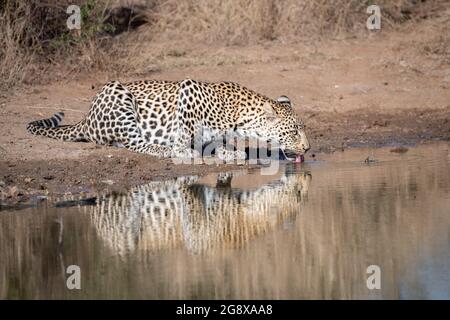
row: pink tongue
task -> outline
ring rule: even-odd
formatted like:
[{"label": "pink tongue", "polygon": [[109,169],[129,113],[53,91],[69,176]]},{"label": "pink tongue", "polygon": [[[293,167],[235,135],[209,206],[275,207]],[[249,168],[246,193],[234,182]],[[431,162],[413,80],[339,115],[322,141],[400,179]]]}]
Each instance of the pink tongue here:
[{"label": "pink tongue", "polygon": [[297,155],[295,159],[295,163],[300,163],[304,161],[304,156],[302,155]]}]

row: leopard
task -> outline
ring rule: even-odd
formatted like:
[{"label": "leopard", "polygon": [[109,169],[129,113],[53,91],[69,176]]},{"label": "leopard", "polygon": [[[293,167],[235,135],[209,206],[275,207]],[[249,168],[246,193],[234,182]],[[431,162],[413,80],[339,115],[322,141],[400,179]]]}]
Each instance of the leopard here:
[{"label": "leopard", "polygon": [[277,146],[289,160],[304,160],[304,155],[311,147],[306,135],[305,124],[295,111],[290,99],[284,95],[276,99],[272,99],[234,82],[214,82],[198,81],[189,78],[181,81],[151,80],[141,80],[123,83],[116,80],[106,83],[93,99],[87,115],[78,123],[71,125],[61,125],[65,112],[58,112],[50,118],[31,122],[26,126],[29,133],[65,141],[86,142],[123,147],[132,151],[162,158],[176,157],[183,158],[197,158],[202,156],[196,145],[203,146],[215,141],[214,154],[221,159],[243,159],[247,156],[245,150],[237,150],[227,147],[223,142],[227,137],[244,138],[254,138]]},{"label": "leopard", "polygon": [[312,179],[312,173],[307,166],[299,167],[289,162],[277,175],[267,176],[265,180],[253,180],[252,175],[259,175],[259,171],[251,173],[244,169],[218,173],[205,176],[184,176],[161,181],[153,181],[146,184],[133,187],[124,192],[114,193],[98,198],[95,205],[84,207],[85,213],[89,215],[98,236],[113,253],[119,256],[139,253],[147,256],[169,248],[183,248],[188,252],[194,254],[212,252],[220,248],[243,248],[254,239],[281,225],[291,225],[308,200],[308,194]]}]

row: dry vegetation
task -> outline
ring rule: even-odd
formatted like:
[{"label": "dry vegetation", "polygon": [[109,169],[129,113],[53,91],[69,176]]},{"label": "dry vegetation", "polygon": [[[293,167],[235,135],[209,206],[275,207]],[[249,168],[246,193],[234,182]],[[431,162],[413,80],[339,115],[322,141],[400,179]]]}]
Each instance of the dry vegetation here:
[{"label": "dry vegetation", "polygon": [[[326,36],[335,36],[344,32],[359,30],[366,20],[367,15],[365,10],[374,1],[348,0],[338,0],[334,1],[320,0],[313,1],[283,0],[238,0],[226,1],[216,0],[204,1],[186,0],[182,1],[170,0],[162,2],[158,9],[156,23],[156,37],[166,39],[176,37],[182,38],[187,36],[195,40],[211,42],[220,42],[229,45],[243,45],[260,41],[280,39],[288,42],[306,38]],[[421,1],[411,0],[403,0],[391,1],[381,0],[376,3],[382,7],[384,21],[387,25],[392,26],[412,18],[422,16]]]},{"label": "dry vegetation", "polygon": [[[208,43],[218,46],[241,46],[277,41],[284,44],[348,35],[360,35],[366,32],[363,25],[367,16],[365,9],[373,1],[347,0],[328,1],[266,0],[173,0],[127,1],[114,0],[40,1],[0,0],[0,87],[9,88],[22,83],[32,84],[59,78],[64,74],[106,69],[131,73],[135,72],[145,64],[158,68],[165,56],[183,56],[186,44]],[[395,28],[407,21],[433,18],[443,13],[448,6],[444,0],[381,0],[376,2],[383,9],[383,28]],[[439,35],[423,46],[425,52],[447,56],[450,42],[447,29],[450,24],[436,24]],[[81,5],[82,27],[80,31],[69,31],[66,26],[67,14],[66,9],[70,2]],[[140,45],[147,49],[150,43],[153,50],[143,50]],[[130,31],[140,25],[138,32]]]},{"label": "dry vegetation", "polygon": [[0,27],[2,31],[0,35],[0,74],[4,85],[11,86],[18,83],[33,83],[39,80],[44,72],[48,72],[50,68],[56,73],[62,69],[82,69],[99,67],[98,63],[106,50],[106,41],[107,24],[102,23],[106,12],[106,5],[88,1],[81,6],[84,28],[79,32],[71,32],[67,29],[66,22],[68,15],[65,10],[72,1],[45,1],[33,0],[29,1],[9,0],[2,0],[0,4]]}]

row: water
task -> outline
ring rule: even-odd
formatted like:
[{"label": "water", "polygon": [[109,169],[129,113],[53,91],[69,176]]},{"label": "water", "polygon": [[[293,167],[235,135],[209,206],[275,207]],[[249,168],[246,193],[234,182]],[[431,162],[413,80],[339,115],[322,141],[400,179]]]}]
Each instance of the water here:
[{"label": "water", "polygon": [[[231,175],[211,175],[199,180],[194,177],[152,183],[132,189],[127,193],[100,197],[94,206],[56,208],[52,203],[19,211],[0,212],[0,298],[116,298],[185,299],[189,298],[360,299],[403,299],[407,298],[450,299],[450,155],[448,142],[411,148],[404,154],[391,153],[390,148],[346,150],[298,165],[284,163],[276,175],[261,176],[259,170],[235,172]],[[68,290],[66,286],[66,270],[69,265],[79,265],[81,272],[81,290]],[[381,269],[381,289],[368,290],[366,268],[375,264]],[[364,164],[367,155],[377,161]]]}]

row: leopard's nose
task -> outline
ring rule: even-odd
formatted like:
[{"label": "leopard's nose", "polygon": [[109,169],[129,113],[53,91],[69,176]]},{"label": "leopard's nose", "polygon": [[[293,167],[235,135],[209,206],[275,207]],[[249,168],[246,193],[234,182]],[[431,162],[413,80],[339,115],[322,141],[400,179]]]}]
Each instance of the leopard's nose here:
[{"label": "leopard's nose", "polygon": [[302,144],[301,146],[305,153],[309,150],[311,149],[309,148],[311,148],[309,144],[305,145],[306,144]]}]

